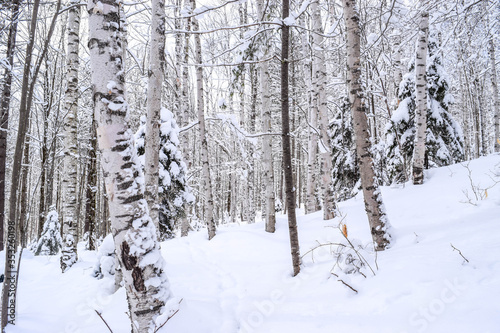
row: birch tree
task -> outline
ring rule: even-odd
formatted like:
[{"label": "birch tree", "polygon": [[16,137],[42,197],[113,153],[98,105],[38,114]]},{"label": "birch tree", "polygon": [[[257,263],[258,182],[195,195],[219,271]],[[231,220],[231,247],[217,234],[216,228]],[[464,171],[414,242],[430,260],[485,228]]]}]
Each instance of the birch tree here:
[{"label": "birch tree", "polygon": [[386,216],[381,193],[376,180],[371,152],[371,143],[368,130],[367,114],[367,108],[364,98],[364,93],[361,80],[360,32],[360,21],[356,6],[356,0],[342,0],[347,37],[347,80],[349,93],[349,97],[353,121],[357,153],[366,212],[367,212],[372,237],[377,251],[381,251],[387,248],[390,242],[390,236],[388,232],[389,224],[388,220]]},{"label": "birch tree", "polygon": [[149,78],[148,82],[147,99],[147,118],[146,127],[147,139],[145,143],[145,194],[148,204],[150,215],[157,230],[159,230],[158,203],[158,193],[160,136],[159,132],[160,122],[160,114],[162,98],[162,85],[164,77],[165,55],[165,0],[152,0],[152,20],[150,46],[150,61],[148,74]]},{"label": "birch tree", "polygon": [[424,175],[423,174],[424,167],[426,134],[427,123],[426,119],[427,113],[427,90],[426,67],[428,40],[428,19],[429,13],[422,8],[420,15],[418,38],[415,57],[416,95],[416,125],[415,146],[413,156],[413,165],[412,169],[413,179],[413,184],[423,184]]},{"label": "birch tree", "polygon": [[296,217],[296,208],[293,181],[290,140],[289,93],[289,76],[288,72],[289,68],[289,40],[290,38],[289,27],[286,22],[289,17],[289,0],[283,0],[282,5],[282,18],[284,21],[282,26],[281,41],[281,105],[282,127],[283,170],[285,181],[285,187],[286,195],[289,232],[291,250],[293,273],[295,277],[300,271],[300,253],[297,226]]},{"label": "birch tree", "polygon": [[11,96],[11,89],[13,73],[12,74],[14,63],[14,56],[16,44],[17,30],[20,2],[20,0],[13,0],[11,4],[11,17],[7,43],[7,49],[4,64],[5,67],[0,106],[1,117],[0,120],[0,181],[0,251],[4,249],[4,223],[6,175],[7,136],[8,130],[9,109]]},{"label": "birch tree", "polygon": [[313,95],[313,108],[316,109],[319,116],[320,152],[321,166],[320,171],[323,208],[323,217],[325,221],[334,218],[335,208],[335,203],[332,188],[332,158],[330,146],[330,137],[328,131],[329,124],[326,91],[326,77],[325,52],[323,47],[322,26],[322,22],[319,4],[318,0],[311,3],[311,7],[313,14],[312,20],[313,24],[313,83],[314,90]]},{"label": "birch tree", "polygon": [[[203,87],[204,83],[202,61],[202,55],[200,34],[196,33],[194,37],[195,39],[195,62],[197,63],[196,70],[197,106],[197,113],[199,125],[199,132],[201,143],[202,183],[203,191],[205,198],[205,215],[208,231],[208,236],[209,240],[215,236],[216,230],[214,216],[214,205],[210,172],[208,145],[205,118],[204,89]],[[199,31],[199,24],[197,18],[193,16],[192,23],[193,31]],[[196,5],[195,0],[191,0],[192,11],[194,10]]]},{"label": "birch tree", "polygon": [[143,174],[133,144],[133,137],[129,127],[128,108],[125,93],[125,84],[123,68],[122,30],[123,24],[120,19],[120,0],[101,1],[89,0],[87,8],[89,15],[89,44],[93,98],[95,105],[96,130],[108,200],[109,212],[116,253],[122,270],[129,307],[132,332],[146,332],[154,328],[154,318],[159,315],[162,308],[170,296],[164,261],[161,255],[155,227],[148,213],[148,207],[144,195]]},{"label": "birch tree", "polygon": [[[262,171],[264,194],[264,205],[262,209],[264,213],[263,216],[265,220],[265,230],[268,232],[275,232],[276,219],[275,212],[274,172],[273,164],[272,143],[272,137],[269,135],[264,135],[262,139],[262,149],[263,153],[262,164],[263,173]],[[269,65],[267,61],[263,61],[259,66],[260,85],[261,111],[262,132],[267,133],[271,132],[271,98]],[[269,51],[269,36],[267,32],[262,32],[262,58],[267,58]],[[265,20],[264,8],[265,4],[264,0],[258,0],[257,5],[258,19]]]},{"label": "birch tree", "polygon": [[78,214],[77,207],[77,195],[76,191],[77,183],[77,153],[77,120],[79,92],[78,87],[79,45],[80,15],[81,7],[78,5],[80,0],[71,0],[68,15],[68,27],[67,31],[68,35],[67,56],[67,87],[65,95],[65,110],[66,114],[64,128],[64,167],[62,187],[63,197],[63,239],[62,254],[60,260],[61,268],[63,273],[69,269],[77,260],[77,218]]}]

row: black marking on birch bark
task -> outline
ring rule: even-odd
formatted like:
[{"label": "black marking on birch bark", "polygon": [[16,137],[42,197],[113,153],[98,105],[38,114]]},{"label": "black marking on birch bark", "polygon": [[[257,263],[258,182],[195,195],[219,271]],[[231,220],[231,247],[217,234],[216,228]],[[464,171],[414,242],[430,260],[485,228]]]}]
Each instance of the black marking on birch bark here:
[{"label": "black marking on birch bark", "polygon": [[134,182],[134,180],[130,180],[132,181],[123,182],[118,184],[117,187],[118,190],[125,190],[130,187],[131,187]]},{"label": "black marking on birch bark", "polygon": [[90,38],[88,44],[89,49],[91,49],[97,46],[99,50],[99,54],[104,54],[105,50],[105,48],[109,46],[109,42],[105,41],[101,41],[100,39],[94,38]]},{"label": "black marking on birch bark", "polygon": [[143,291],[146,289],[144,283],[143,273],[141,269],[139,267],[135,267],[132,272],[133,283],[136,290],[139,291]]},{"label": "black marking on birch bark", "polygon": [[124,163],[121,167],[121,169],[126,169],[131,168],[134,164],[134,162],[126,162],[128,163]]},{"label": "black marking on birch bark", "polygon": [[128,270],[131,270],[135,268],[137,264],[137,258],[134,256],[130,255],[130,248],[127,242],[123,241],[121,247],[121,254],[123,266]]},{"label": "black marking on birch bark", "polygon": [[111,151],[116,152],[122,152],[126,150],[129,146],[130,145],[126,143],[124,144],[115,145],[115,146],[111,148]]},{"label": "black marking on birch bark", "polygon": [[138,316],[143,315],[149,313],[155,312],[161,308],[162,306],[162,304],[160,304],[148,309],[135,311],[134,313]]},{"label": "black marking on birch bark", "polygon": [[122,204],[127,204],[138,201],[144,198],[144,195],[142,194],[138,194],[136,195],[127,197],[123,199]]}]

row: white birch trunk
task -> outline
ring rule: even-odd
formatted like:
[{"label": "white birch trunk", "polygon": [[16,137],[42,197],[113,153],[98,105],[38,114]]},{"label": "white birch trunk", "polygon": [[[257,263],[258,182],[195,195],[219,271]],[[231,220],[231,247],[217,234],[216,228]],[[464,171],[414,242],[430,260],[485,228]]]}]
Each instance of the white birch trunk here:
[{"label": "white birch trunk", "polygon": [[490,32],[489,37],[489,51],[491,78],[491,83],[493,98],[493,112],[494,134],[494,152],[500,152],[500,103],[498,87],[497,74],[496,67],[495,48],[495,44],[493,35]]},{"label": "white birch trunk", "polygon": [[303,32],[302,37],[302,50],[303,56],[307,59],[304,67],[306,88],[308,87],[308,120],[309,125],[308,128],[309,133],[308,146],[306,187],[305,200],[305,213],[307,214],[315,212],[320,209],[316,193],[318,169],[317,157],[318,153],[318,109],[314,106],[313,95],[315,94],[314,87],[312,80],[312,60],[309,59],[309,42],[307,34]]},{"label": "white birch trunk", "polygon": [[422,9],[419,25],[418,42],[417,42],[415,63],[416,83],[416,113],[415,117],[416,127],[416,132],[413,159],[413,184],[423,184],[424,175],[423,174],[425,155],[425,151],[427,120],[427,91],[426,68],[426,64],[428,44],[428,12]]},{"label": "white birch trunk", "polygon": [[62,184],[63,202],[63,237],[62,254],[60,260],[61,268],[63,273],[69,269],[77,260],[77,218],[78,214],[77,209],[77,195],[76,190],[78,177],[77,176],[78,153],[77,148],[77,127],[78,97],[79,93],[78,88],[79,44],[80,17],[81,7],[76,5],[80,2],[77,0],[72,0],[70,3],[71,8],[68,12],[68,27],[67,64],[67,88],[65,94],[65,115],[64,131],[65,135],[64,140],[64,168]]},{"label": "white birch trunk", "polygon": [[347,33],[347,80],[352,114],[356,145],[356,149],[359,162],[361,181],[366,210],[373,240],[375,244],[375,250],[380,251],[386,249],[390,242],[390,236],[388,231],[389,223],[386,216],[381,193],[376,180],[371,152],[371,142],[369,137],[367,117],[366,115],[367,109],[364,98],[365,98],[361,80],[360,34],[359,17],[356,7],[356,0],[342,0]]},{"label": "white birch trunk", "polygon": [[318,0],[311,3],[311,9],[313,13],[312,22],[313,20],[313,51],[313,85],[314,89],[313,96],[313,108],[317,109],[319,116],[319,128],[321,137],[320,146],[320,150],[321,170],[320,174],[321,178],[320,186],[322,191],[323,211],[323,216],[324,220],[328,220],[334,218],[336,207],[333,194],[332,181],[332,160],[330,144],[330,138],[328,132],[328,123],[329,125],[326,91],[326,77],[325,54],[323,46],[324,40],[322,36],[323,30],[319,4]]},{"label": "white birch trunk", "polygon": [[159,210],[158,193],[159,171],[159,145],[160,139],[159,134],[161,105],[162,99],[162,88],[165,59],[164,57],[165,49],[165,0],[152,0],[152,20],[150,46],[150,59],[148,76],[147,105],[146,139],[145,142],[145,196],[148,203],[150,216],[158,232],[159,229]]},{"label": "white birch trunk", "polygon": [[[182,122],[182,126],[188,125],[190,120],[189,113],[189,107],[190,103],[189,98],[189,70],[187,64],[189,61],[189,48],[190,34],[185,34],[184,39],[183,57],[185,65],[182,68],[182,77],[180,105],[180,109]],[[189,165],[190,154],[189,149],[189,139],[186,133],[181,143],[181,148],[185,162]],[[181,236],[183,237],[188,235],[189,229],[189,221],[187,217],[181,218]],[[191,20],[189,17],[186,21],[185,30],[190,32],[191,26]],[[186,0],[186,6],[190,0]]]},{"label": "white birch trunk", "polygon": [[154,328],[154,320],[170,296],[168,281],[164,272],[165,264],[161,255],[155,227],[148,214],[148,207],[144,195],[143,177],[139,161],[133,145],[133,136],[128,123],[128,106],[125,96],[125,85],[123,68],[122,27],[120,20],[120,2],[116,0],[103,2],[95,0],[88,1],[89,22],[89,46],[91,65],[91,75],[97,127],[97,135],[106,190],[112,231],[115,244],[115,251],[122,270],[132,324],[132,332],[146,332]]},{"label": "white birch trunk", "polygon": [[[214,216],[214,205],[210,172],[208,150],[208,146],[204,110],[203,66],[196,66],[197,98],[197,112],[199,124],[199,131],[201,143],[201,156],[203,185],[203,192],[205,195],[205,213],[204,215],[206,220],[209,240],[215,236],[216,230]],[[199,34],[195,34],[195,60],[197,64],[202,64],[201,42]],[[193,31],[199,31],[199,25],[197,19],[193,16],[192,21]],[[195,8],[195,1],[191,1],[193,11]]]},{"label": "white birch trunk", "polygon": [[[262,137],[262,148],[263,152],[262,163],[262,179],[264,191],[264,201],[265,203],[263,208],[265,221],[265,230],[272,233],[275,232],[276,219],[275,208],[274,175],[272,148],[272,138],[269,134]],[[271,110],[271,92],[269,84],[270,78],[269,65],[267,61],[263,61],[259,66],[261,104],[262,132],[267,133],[272,132],[271,123],[272,125]],[[269,51],[269,38],[267,33],[263,31],[263,58],[267,58]],[[257,3],[258,18],[263,20],[263,9],[265,5],[264,0],[259,0]]]}]

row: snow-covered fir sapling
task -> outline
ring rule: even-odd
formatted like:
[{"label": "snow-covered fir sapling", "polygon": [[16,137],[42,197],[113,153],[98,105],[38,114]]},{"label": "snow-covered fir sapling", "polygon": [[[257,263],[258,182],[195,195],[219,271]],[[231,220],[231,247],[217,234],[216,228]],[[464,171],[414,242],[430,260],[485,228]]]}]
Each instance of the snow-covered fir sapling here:
[{"label": "snow-covered fir sapling", "polygon": [[349,103],[347,100],[343,104],[341,109],[336,115],[330,124],[330,131],[333,167],[332,174],[334,191],[338,201],[344,201],[354,196],[359,190],[360,185],[359,182],[360,179],[359,170],[356,154],[356,149],[354,139],[354,134],[352,124],[352,118]]},{"label": "snow-covered fir sapling", "polygon": [[[160,202],[159,217],[160,238],[163,240],[175,237],[175,229],[180,220],[187,217],[188,205],[194,201],[194,197],[186,181],[187,167],[183,160],[182,154],[178,147],[180,143],[178,138],[180,130],[176,122],[172,113],[168,110],[162,108],[161,117],[160,135],[159,172],[159,198]],[[135,135],[135,142],[137,153],[142,164],[144,165],[144,143],[146,139],[145,124],[145,118],[141,116],[141,124]]]},{"label": "snow-covered fir sapling", "polygon": [[[425,168],[445,166],[462,161],[464,157],[464,142],[462,130],[449,111],[449,108],[453,101],[453,97],[449,91],[448,76],[442,64],[441,54],[437,40],[431,36],[428,45],[427,78],[428,100],[426,141]],[[394,183],[401,183],[407,180],[414,148],[415,126],[415,111],[416,105],[415,98],[415,67],[413,61],[409,67],[409,73],[405,74],[399,88],[399,105],[386,129],[387,178]]]},{"label": "snow-covered fir sapling", "polygon": [[62,246],[62,239],[60,233],[60,229],[61,227],[58,218],[58,214],[55,208],[55,206],[51,206],[47,215],[47,217],[43,227],[43,230],[40,238],[35,248],[35,255],[57,255]]},{"label": "snow-covered fir sapling", "polygon": [[101,245],[98,250],[97,261],[93,269],[92,277],[93,276],[99,279],[105,277],[110,277],[115,275],[115,267],[116,263],[115,254],[115,250],[113,238],[111,234],[108,234],[104,239]]}]

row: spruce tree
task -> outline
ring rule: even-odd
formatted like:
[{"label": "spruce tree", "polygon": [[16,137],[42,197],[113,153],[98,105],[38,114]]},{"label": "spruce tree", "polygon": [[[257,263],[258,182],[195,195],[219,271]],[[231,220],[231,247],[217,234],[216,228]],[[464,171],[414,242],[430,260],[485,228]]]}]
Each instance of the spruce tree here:
[{"label": "spruce tree", "polygon": [[344,201],[354,196],[359,190],[359,179],[360,179],[358,162],[357,161],[352,122],[352,116],[350,112],[350,106],[347,100],[343,104],[341,110],[336,114],[335,118],[330,124],[330,133],[332,149],[332,159],[333,169],[332,173],[334,191],[337,201]]},{"label": "spruce tree", "polygon": [[[447,75],[443,65],[437,41],[430,36],[428,47],[427,78],[428,100],[426,142],[425,163],[425,168],[445,166],[462,161],[464,157],[464,142],[462,130],[449,111],[453,98],[449,91],[449,87]],[[415,65],[411,62],[409,72],[404,76],[399,88],[399,105],[386,129],[387,157],[387,171],[389,180],[395,183],[400,183],[407,180],[414,148],[415,126]]]},{"label": "spruce tree", "polygon": [[[186,180],[187,168],[183,160],[182,154],[178,147],[180,143],[178,138],[179,134],[179,128],[171,112],[163,108],[161,114],[159,163],[159,199],[160,203],[159,216],[159,225],[160,239],[164,240],[175,237],[174,231],[180,219],[186,218],[188,206],[194,201],[194,197],[191,192]],[[145,144],[146,136],[145,117],[141,117],[141,124],[135,135],[135,145],[140,161],[144,165]]]},{"label": "spruce tree", "polygon": [[160,206],[159,215],[160,237],[164,239],[174,237],[174,229],[178,221],[187,216],[188,205],[194,201],[194,197],[186,181],[187,167],[183,160],[182,154],[179,148],[179,128],[175,120],[173,115],[170,111],[163,109],[161,115],[160,139],[159,168],[159,194]]},{"label": "spruce tree", "polygon": [[57,255],[62,246],[62,239],[60,234],[60,230],[61,226],[58,219],[58,214],[55,208],[55,206],[51,206],[45,222],[43,228],[42,234],[35,248],[35,255]]}]

